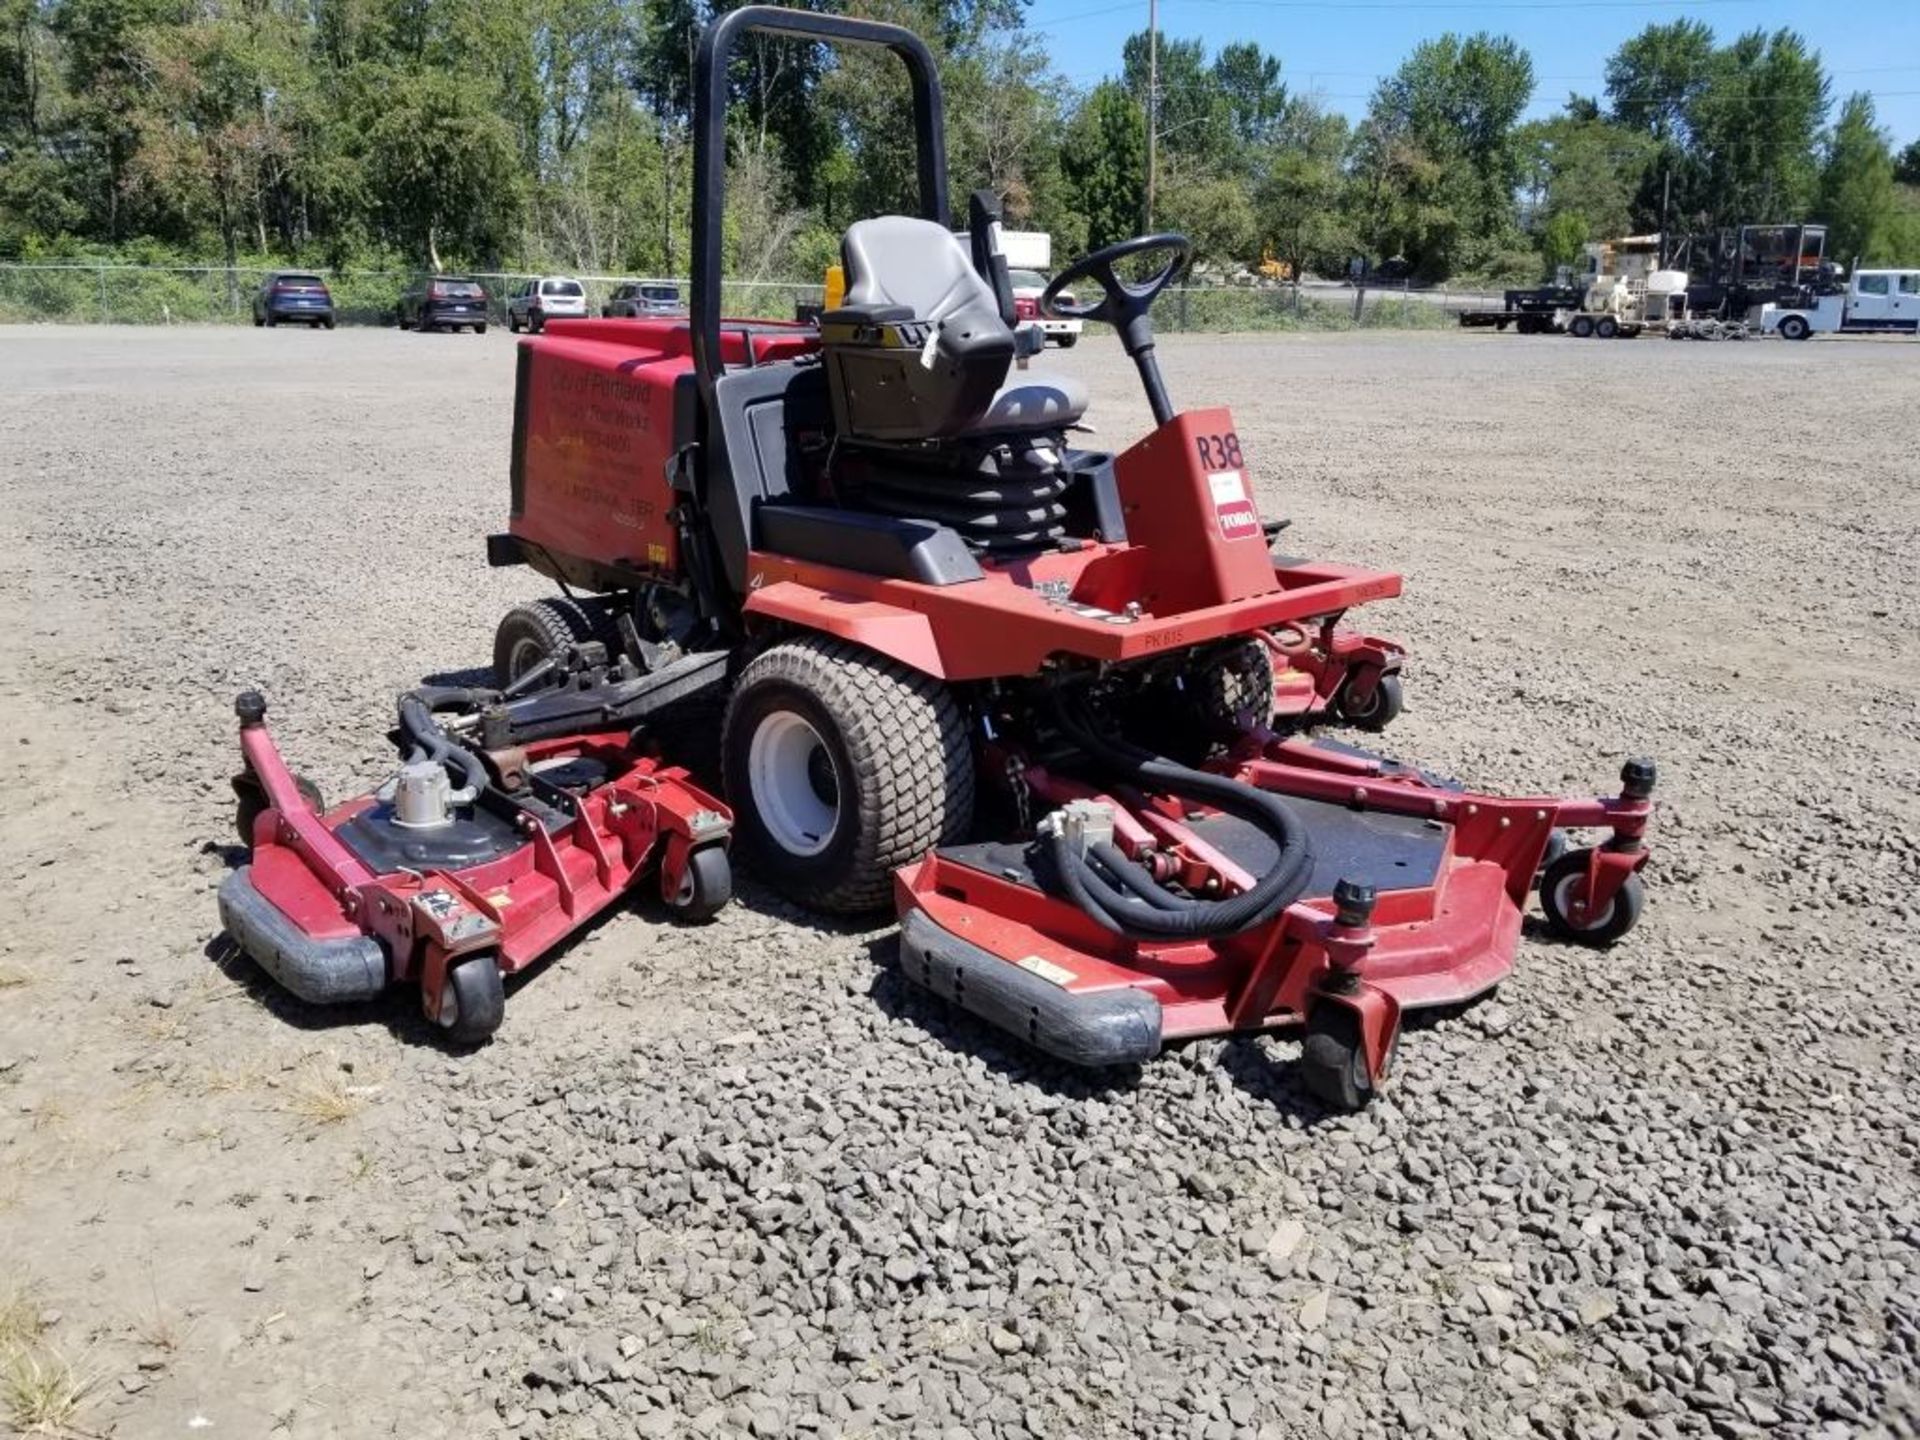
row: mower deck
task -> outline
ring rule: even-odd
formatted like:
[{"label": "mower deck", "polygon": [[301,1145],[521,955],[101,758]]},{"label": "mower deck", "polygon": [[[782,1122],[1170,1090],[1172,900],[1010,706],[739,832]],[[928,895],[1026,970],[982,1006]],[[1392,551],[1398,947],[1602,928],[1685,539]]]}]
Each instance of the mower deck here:
[{"label": "mower deck", "polygon": [[[1172,1040],[1306,1024],[1351,1036],[1353,1080],[1370,1092],[1386,1074],[1402,1012],[1465,1002],[1498,985],[1513,969],[1528,894],[1561,829],[1605,826],[1613,835],[1604,848],[1554,859],[1548,921],[1573,939],[1595,938],[1602,920],[1639,901],[1623,892],[1647,856],[1639,840],[1650,811],[1651,768],[1630,765],[1621,796],[1601,799],[1504,798],[1479,794],[1346,745],[1266,736],[1221,769],[1252,785],[1287,796],[1312,837],[1314,867],[1303,894],[1271,923],[1218,939],[1144,942],[1107,929],[1057,892],[1046,851],[1036,843],[979,843],[943,847],[896,876],[904,970],[911,979],[1058,1058],[1088,1067],[1142,1062]],[[1275,842],[1242,820],[1161,797],[1107,794],[1029,766],[1024,779],[1035,795],[1050,801],[1097,800],[1115,808],[1115,839],[1123,850],[1172,858],[1181,882],[1194,893],[1236,893],[1275,862]],[[1308,1076],[1324,1096],[1349,1076]]]},{"label": "mower deck", "polygon": [[223,883],[218,897],[223,924],[241,948],[289,992],[313,1004],[371,1000],[395,981],[418,984],[424,1013],[464,1044],[484,1040],[501,1021],[503,978],[527,968],[646,878],[657,874],[663,900],[682,917],[703,918],[725,903],[732,889],[724,848],[732,820],[726,808],[692,784],[686,773],[636,748],[625,733],[576,735],[529,742],[508,753],[523,794],[492,791],[456,817],[430,827],[408,825],[390,797],[366,794],[324,812],[287,768],[264,724],[264,700],[251,694],[238,700],[243,755],[241,828],[252,857]]}]

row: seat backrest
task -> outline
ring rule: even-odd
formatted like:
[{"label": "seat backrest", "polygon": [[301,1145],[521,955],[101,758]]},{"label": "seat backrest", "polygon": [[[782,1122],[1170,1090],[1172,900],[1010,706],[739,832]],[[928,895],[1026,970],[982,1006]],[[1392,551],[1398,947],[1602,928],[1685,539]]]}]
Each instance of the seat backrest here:
[{"label": "seat backrest", "polygon": [[848,289],[844,303],[849,307],[897,305],[907,307],[915,319],[937,323],[971,306],[980,306],[998,320],[998,303],[991,288],[974,269],[970,256],[952,232],[932,221],[904,216],[885,216],[854,223],[843,237],[843,260]]}]

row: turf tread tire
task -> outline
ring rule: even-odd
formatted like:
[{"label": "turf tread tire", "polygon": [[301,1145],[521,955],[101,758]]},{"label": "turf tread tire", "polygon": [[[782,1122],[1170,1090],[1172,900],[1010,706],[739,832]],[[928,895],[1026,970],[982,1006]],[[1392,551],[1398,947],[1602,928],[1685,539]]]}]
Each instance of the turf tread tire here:
[{"label": "turf tread tire", "polygon": [[610,634],[612,627],[602,608],[562,595],[529,602],[513,607],[502,620],[496,632],[494,651],[494,676],[496,684],[504,689],[516,677],[512,672],[513,653],[522,641],[531,639],[541,646],[543,658],[563,653],[568,646],[595,640],[608,642],[610,656],[617,648]]},{"label": "turf tread tire", "polygon": [[[814,910],[853,915],[882,908],[891,898],[891,871],[964,834],[971,825],[976,784],[965,720],[950,691],[941,682],[864,647],[822,636],[808,636],[772,646],[743,669],[727,712],[723,738],[723,765],[727,791],[739,816],[742,840],[769,883]],[[751,734],[740,729],[757,693],[768,689],[798,691],[812,700],[836,733],[822,738],[843,748],[850,767],[857,819],[850,842],[837,833],[821,864],[779,850],[754,815],[746,768]]]}]

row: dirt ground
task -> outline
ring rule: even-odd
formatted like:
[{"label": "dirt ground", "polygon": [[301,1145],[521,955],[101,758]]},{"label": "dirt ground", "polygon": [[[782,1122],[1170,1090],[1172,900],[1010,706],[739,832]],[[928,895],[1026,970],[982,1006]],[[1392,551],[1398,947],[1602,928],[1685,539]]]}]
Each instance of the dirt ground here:
[{"label": "dirt ground", "polygon": [[[1643,927],[1602,954],[1529,939],[1497,1002],[1406,1034],[1392,1090],[1360,1117],[1324,1117],[1288,1075],[1292,1041],[1189,1045],[1118,1081],[1067,1077],[896,984],[885,932],[820,924],[754,886],[712,927],[678,930],[647,905],[609,920],[510,994],[504,1030],[477,1055],[444,1053],[406,998],[327,1014],[279,998],[220,943],[213,893],[232,862],[233,694],[263,688],[284,749],[334,797],[383,779],[393,695],[424,675],[485,664],[498,615],[542,582],[484,566],[483,536],[504,523],[513,348],[506,336],[105,329],[0,329],[0,746],[0,1335],[7,1416],[111,1436],[756,1435],[1912,1434],[1920,1381],[1915,976],[1920,963],[1920,343],[1601,344],[1476,334],[1172,338],[1161,351],[1175,403],[1232,405],[1266,515],[1290,515],[1289,549],[1404,571],[1407,596],[1363,618],[1411,645],[1407,710],[1386,748],[1491,788],[1609,790],[1628,753],[1658,757],[1662,799]],[[1116,347],[1096,341],[1043,361],[1090,377],[1101,444],[1141,434],[1146,408]]]}]

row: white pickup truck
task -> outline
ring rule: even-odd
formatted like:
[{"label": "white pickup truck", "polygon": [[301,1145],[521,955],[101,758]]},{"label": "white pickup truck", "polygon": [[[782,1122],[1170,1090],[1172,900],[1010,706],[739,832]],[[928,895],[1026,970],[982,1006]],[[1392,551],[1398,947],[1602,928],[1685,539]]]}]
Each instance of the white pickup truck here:
[{"label": "white pickup truck", "polygon": [[1773,333],[1790,340],[1804,340],[1815,334],[1857,334],[1886,333],[1920,335],[1920,269],[1864,269],[1854,272],[1845,291],[1818,297],[1812,308],[1788,307],[1770,304],[1761,307],[1760,332]]}]

